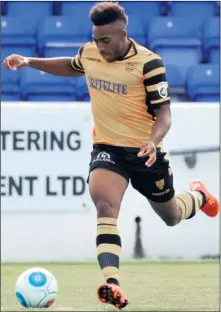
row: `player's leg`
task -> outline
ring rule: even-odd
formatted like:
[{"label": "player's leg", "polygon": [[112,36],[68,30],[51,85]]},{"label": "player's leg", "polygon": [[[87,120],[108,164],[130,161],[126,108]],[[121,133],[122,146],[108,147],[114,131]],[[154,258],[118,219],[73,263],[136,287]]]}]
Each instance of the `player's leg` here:
[{"label": "player's leg", "polygon": [[118,285],[119,283],[119,260],[121,248],[121,240],[117,224],[117,220],[122,199],[128,183],[125,178],[114,172],[102,168],[98,168],[93,170],[90,174],[89,187],[91,196],[97,210],[97,237],[96,241],[98,261],[105,279],[105,281],[114,283]]},{"label": "player's leg", "polygon": [[[96,168],[90,173],[89,186],[91,196],[97,210],[97,237],[96,241],[97,251],[97,257],[99,264],[104,276],[105,283],[98,286],[98,296],[101,302],[106,303],[111,303],[118,307],[123,307],[127,305],[127,300],[119,288],[119,261],[121,249],[121,240],[117,224],[117,220],[122,199],[128,184],[128,181],[117,173],[113,172],[108,169]],[[119,292],[119,301],[117,298]],[[114,301],[110,298],[114,298],[116,301]]]},{"label": "player's leg", "polygon": [[119,278],[119,261],[121,249],[121,240],[117,225],[117,220],[120,209],[121,202],[128,185],[128,176],[122,167],[117,164],[117,157],[113,153],[106,149],[101,152],[100,149],[95,149],[92,154],[92,159],[89,178],[89,188],[91,197],[97,209],[97,237],[96,241],[97,251],[97,258],[106,282],[98,287],[98,296],[101,302],[114,304],[113,305],[118,308],[122,308],[127,305],[127,300],[120,289]]},{"label": "player's leg", "polygon": [[156,163],[150,168],[144,167],[141,162],[138,166],[141,166],[140,171],[135,172],[131,180],[132,185],[136,189],[148,199],[152,207],[155,211],[169,227],[177,224],[182,220],[191,218],[200,210],[204,211],[207,215],[212,216],[217,215],[219,208],[217,200],[210,194],[202,183],[198,181],[191,183],[190,187],[190,191],[186,191],[176,195],[173,186],[173,175],[168,160],[164,158],[165,154],[158,151]]},{"label": "player's leg", "polygon": [[215,217],[218,213],[219,209],[219,205],[217,200],[213,195],[209,193],[205,186],[199,181],[193,181],[190,185],[190,191],[186,191],[175,195],[171,200],[165,201],[166,199],[164,197],[163,202],[156,202],[149,200],[152,207],[155,211],[163,220],[169,226],[173,226],[179,223],[180,221],[189,219],[195,216],[198,211],[202,210],[206,214],[211,217]]}]

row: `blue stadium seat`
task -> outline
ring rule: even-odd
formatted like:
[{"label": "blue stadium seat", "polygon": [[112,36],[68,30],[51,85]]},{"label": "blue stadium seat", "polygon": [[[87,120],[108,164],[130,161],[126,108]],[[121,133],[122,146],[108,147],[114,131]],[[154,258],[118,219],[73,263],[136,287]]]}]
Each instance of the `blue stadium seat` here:
[{"label": "blue stadium seat", "polygon": [[217,2],[215,1],[172,1],[171,4],[170,10],[170,14],[171,16],[182,17],[186,19],[186,24],[190,23],[196,27],[201,26],[203,26],[203,24],[207,18],[211,17],[216,15],[217,6]]},{"label": "blue stadium seat", "polygon": [[138,20],[134,19],[132,21],[131,19],[128,25],[127,32],[128,36],[135,40],[138,43],[144,46],[146,46],[146,36],[143,25],[142,24],[138,18]]},{"label": "blue stadium seat", "polygon": [[8,70],[2,65],[1,72],[1,100],[4,101],[11,101],[16,100],[16,101],[20,100],[21,96],[21,94],[19,86],[19,73],[18,71],[14,71]]},{"label": "blue stadium seat", "polygon": [[40,50],[40,54],[48,57],[53,56],[64,56],[68,55],[70,56],[75,55],[78,50],[80,46],[89,41],[89,33],[82,34],[84,33],[80,30],[80,25],[77,24],[74,18],[70,17],[62,16],[52,16],[54,17],[49,17],[44,20],[39,26],[38,33],[38,43]]},{"label": "blue stadium seat", "polygon": [[4,15],[6,15],[7,11],[7,2],[5,1],[0,1],[0,4],[1,16]]},{"label": "blue stadium seat", "polygon": [[16,54],[29,57],[36,57],[37,55],[36,51],[34,47],[23,47],[14,46],[10,47],[2,47],[1,50],[1,61],[2,61],[8,56],[12,54]]},{"label": "blue stadium seat", "polygon": [[166,66],[166,76],[169,86],[170,96],[175,97],[180,97],[184,96],[186,92],[185,85],[185,79],[180,70],[179,67],[173,64],[171,64]]},{"label": "blue stadium seat", "polygon": [[69,47],[71,48],[66,47],[62,48],[63,47],[47,47],[43,50],[45,51],[41,54],[45,57],[72,57],[78,54],[78,52],[79,48]]},{"label": "blue stadium seat", "polygon": [[88,89],[85,76],[81,76],[77,78],[76,79],[75,86],[76,88],[75,92],[77,101],[90,101],[90,98]]},{"label": "blue stadium seat", "polygon": [[28,101],[31,102],[53,102],[51,103],[58,102],[66,102],[75,101],[75,99],[73,95],[72,96],[66,95],[59,95],[47,94],[44,94],[40,95],[29,95],[28,97]]},{"label": "blue stadium seat", "polygon": [[53,1],[8,1],[7,15],[10,16],[22,18],[26,23],[26,30],[28,29],[32,29],[36,32],[37,23],[41,21],[44,17],[52,15],[53,7]]},{"label": "blue stadium seat", "polygon": [[20,84],[23,96],[24,96],[25,100],[32,100],[32,102],[35,97],[38,101],[40,97],[45,100],[45,101],[55,99],[65,98],[71,100],[75,100],[74,90],[74,79],[70,78],[54,76],[37,70],[30,68],[25,68],[20,70],[21,74]]},{"label": "blue stadium seat", "polygon": [[127,15],[129,15],[129,23],[133,20],[138,20],[143,22],[144,26],[145,26],[149,24],[152,18],[160,16],[162,12],[162,6],[160,0],[159,2],[155,1],[145,1],[141,2],[135,1],[137,2],[131,1],[120,1],[119,4],[123,6]]},{"label": "blue stadium seat", "polygon": [[186,19],[178,18],[164,17],[160,17],[153,20],[149,28],[149,32],[148,39],[150,48],[161,56],[165,64],[174,64],[180,67],[180,70],[182,64],[182,71],[184,75],[187,69],[191,65],[195,65],[200,63],[202,57],[201,48],[200,31],[193,29],[192,25],[186,23]]},{"label": "blue stadium seat", "polygon": [[92,7],[97,2],[83,1],[82,2],[76,1],[65,1],[61,3],[61,13],[63,16],[67,16],[72,17],[72,21],[74,24],[74,28],[76,29],[76,33],[75,36],[77,36],[82,37],[82,41],[86,42],[91,41],[92,33],[92,24],[89,18],[89,12]]},{"label": "blue stadium seat", "polygon": [[27,26],[22,19],[15,17],[11,17],[5,16],[1,18],[1,45],[4,46],[25,46],[32,47],[36,44],[34,31],[28,27]]},{"label": "blue stadium seat", "polygon": [[7,94],[3,93],[2,95],[1,93],[1,102],[5,102],[8,101],[10,102],[21,101],[22,99],[20,94]]},{"label": "blue stadium seat", "polygon": [[86,23],[89,17],[89,12],[93,5],[97,3],[94,1],[80,1],[82,2],[76,1],[62,1],[61,4],[61,15],[68,16],[73,16],[79,19],[81,19]]},{"label": "blue stadium seat", "polygon": [[206,21],[204,28],[204,33],[203,42],[205,59],[211,63],[218,64],[219,64],[220,60],[220,18],[218,17],[214,17]]},{"label": "blue stadium seat", "polygon": [[203,64],[194,67],[189,70],[187,77],[187,89],[189,98],[191,101],[204,102],[220,102],[220,69],[219,65],[209,64]]}]

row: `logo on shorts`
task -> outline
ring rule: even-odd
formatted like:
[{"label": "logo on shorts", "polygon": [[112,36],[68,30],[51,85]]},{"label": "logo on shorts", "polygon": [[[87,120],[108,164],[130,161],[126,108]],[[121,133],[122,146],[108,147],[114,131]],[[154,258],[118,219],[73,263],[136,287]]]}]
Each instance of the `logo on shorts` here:
[{"label": "logo on shorts", "polygon": [[164,188],[164,183],[165,185],[164,180],[165,179],[160,179],[162,180],[155,181],[156,185],[159,190],[163,190]]},{"label": "logo on shorts", "polygon": [[170,189],[165,189],[167,190],[157,193],[152,193],[153,196],[162,196],[168,194],[170,191]]},{"label": "logo on shorts", "polygon": [[108,153],[104,152],[100,152],[97,156],[98,161],[99,160],[101,160],[105,161],[110,159],[110,155]]},{"label": "logo on shorts", "polygon": [[157,89],[160,96],[160,97],[165,98],[169,95],[168,94],[167,82],[161,82],[160,84],[159,82]]},{"label": "logo on shorts", "polygon": [[97,155],[96,159],[93,160],[93,162],[101,161],[105,162],[109,162],[110,163],[115,164],[115,162],[111,160],[111,158],[110,154],[109,154],[105,152],[101,152]]},{"label": "logo on shorts", "polygon": [[139,62],[126,62],[125,64],[125,68],[126,72],[130,73],[131,72],[135,69],[138,63]]}]

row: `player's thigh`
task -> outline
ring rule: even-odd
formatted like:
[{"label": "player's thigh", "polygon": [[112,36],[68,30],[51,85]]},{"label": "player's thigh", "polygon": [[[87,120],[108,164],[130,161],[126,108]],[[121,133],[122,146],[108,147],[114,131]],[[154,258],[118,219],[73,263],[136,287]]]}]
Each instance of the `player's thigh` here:
[{"label": "player's thigh", "polygon": [[162,166],[162,170],[159,170],[160,176],[157,176],[157,181],[155,177],[152,184],[152,193],[148,197],[149,202],[154,211],[160,216],[162,220],[166,222],[167,225],[173,225],[177,224],[180,220],[180,210],[177,204],[173,182],[173,175],[168,161],[167,165]]},{"label": "player's thigh", "polygon": [[109,147],[103,147],[95,148],[92,153],[91,161],[90,165],[89,182],[89,188],[91,197],[98,211],[98,215],[101,216],[117,217],[119,212],[121,202],[128,185],[129,177],[126,171],[122,165],[119,155],[119,150]]},{"label": "player's thigh", "polygon": [[100,168],[95,168],[90,174],[89,182],[89,186],[90,194],[94,203],[95,203],[101,199],[106,200],[114,206],[115,205],[119,203],[120,203],[127,188],[128,182],[126,179],[117,173],[108,169]]},{"label": "player's thigh", "polygon": [[174,196],[175,192],[173,184],[173,175],[168,160],[164,158],[165,154],[159,152],[157,156],[157,161],[153,166],[149,168],[145,167],[141,170],[135,173],[131,179],[131,183],[134,188],[148,199],[152,207],[160,217],[164,220],[168,219],[174,215],[176,204],[176,200]]}]

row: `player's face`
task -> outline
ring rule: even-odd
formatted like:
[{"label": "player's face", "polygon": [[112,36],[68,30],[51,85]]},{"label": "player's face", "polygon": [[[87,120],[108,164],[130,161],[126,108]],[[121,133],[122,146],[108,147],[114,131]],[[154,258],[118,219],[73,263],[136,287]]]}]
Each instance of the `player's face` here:
[{"label": "player's face", "polygon": [[104,59],[105,61],[109,62],[113,62],[119,58],[121,56],[122,46],[125,40],[126,36],[126,32],[112,25],[105,25],[103,26],[94,26],[93,29],[93,39],[95,42],[101,55]]}]

